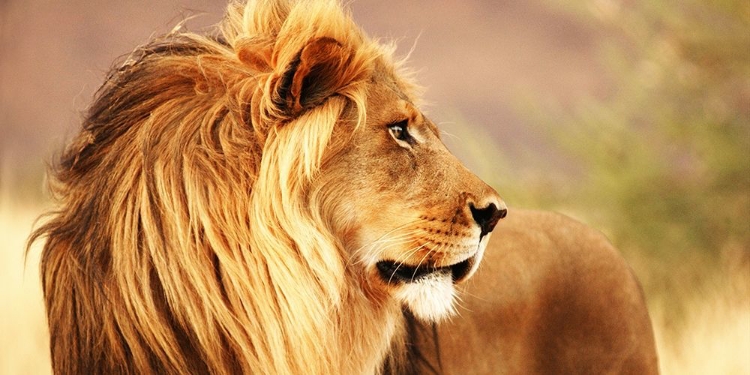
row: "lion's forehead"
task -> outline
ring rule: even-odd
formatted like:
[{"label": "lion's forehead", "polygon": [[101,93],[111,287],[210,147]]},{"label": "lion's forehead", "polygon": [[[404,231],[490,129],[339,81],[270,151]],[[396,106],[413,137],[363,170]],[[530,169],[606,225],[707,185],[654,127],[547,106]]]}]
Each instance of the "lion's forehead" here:
[{"label": "lion's forehead", "polygon": [[375,61],[370,81],[373,86],[380,87],[392,92],[398,99],[414,103],[418,100],[417,93],[413,89],[416,85],[398,72],[394,66],[382,58]]}]

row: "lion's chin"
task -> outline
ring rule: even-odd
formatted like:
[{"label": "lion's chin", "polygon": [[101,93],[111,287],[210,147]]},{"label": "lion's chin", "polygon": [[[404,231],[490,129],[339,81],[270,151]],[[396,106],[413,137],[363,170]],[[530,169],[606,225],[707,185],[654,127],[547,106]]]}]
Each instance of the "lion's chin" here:
[{"label": "lion's chin", "polygon": [[413,267],[388,261],[378,262],[377,267],[381,278],[391,285],[395,287],[394,297],[410,310],[420,320],[431,322],[437,322],[455,314],[454,302],[456,289],[455,283],[463,281],[476,266],[476,255],[471,257],[453,265],[441,267],[427,266],[421,266]]},{"label": "lion's chin", "polygon": [[434,272],[421,277],[413,282],[403,283],[395,294],[395,297],[399,300],[418,318],[424,321],[432,322],[436,322],[455,314],[454,302],[455,290],[453,279],[450,272]]}]

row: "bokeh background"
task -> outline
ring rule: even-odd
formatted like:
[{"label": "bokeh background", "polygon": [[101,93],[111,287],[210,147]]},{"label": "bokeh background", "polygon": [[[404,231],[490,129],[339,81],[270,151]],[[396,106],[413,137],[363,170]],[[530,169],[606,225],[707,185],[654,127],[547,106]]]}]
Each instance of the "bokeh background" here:
[{"label": "bokeh background", "polygon": [[[398,41],[401,56],[412,51],[409,65],[419,69],[418,80],[427,88],[425,109],[445,132],[445,142],[467,165],[495,187],[511,206],[549,209],[563,212],[604,231],[624,254],[643,283],[657,335],[662,367],[664,374],[750,374],[750,0],[477,0],[443,1],[357,0],[350,4],[354,17],[370,35]],[[179,0],[88,1],[0,0],[0,374],[48,374],[47,336],[37,270],[38,245],[24,261],[24,244],[37,215],[53,206],[43,186],[45,165],[79,126],[82,115],[109,68],[150,37],[165,33],[185,18],[189,29],[200,32],[221,19],[223,1]]]}]

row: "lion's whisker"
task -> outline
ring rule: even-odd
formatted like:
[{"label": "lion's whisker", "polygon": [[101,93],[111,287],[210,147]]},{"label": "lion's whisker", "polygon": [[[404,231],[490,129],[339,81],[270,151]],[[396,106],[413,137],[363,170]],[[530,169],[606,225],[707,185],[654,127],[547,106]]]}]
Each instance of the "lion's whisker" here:
[{"label": "lion's whisker", "polygon": [[420,260],[415,268],[411,278],[412,280],[413,281],[418,271],[420,266],[421,266],[425,259],[427,259],[430,254],[434,251],[432,248],[428,247],[427,248],[427,243],[426,243],[422,245],[428,249]]},{"label": "lion's whisker", "polygon": [[415,254],[427,245],[423,244],[416,247],[406,251],[404,255],[403,253],[394,263],[397,264],[388,281],[390,283],[395,275],[398,271],[404,264],[402,260],[399,259],[404,259],[404,260],[409,258],[414,254]]}]

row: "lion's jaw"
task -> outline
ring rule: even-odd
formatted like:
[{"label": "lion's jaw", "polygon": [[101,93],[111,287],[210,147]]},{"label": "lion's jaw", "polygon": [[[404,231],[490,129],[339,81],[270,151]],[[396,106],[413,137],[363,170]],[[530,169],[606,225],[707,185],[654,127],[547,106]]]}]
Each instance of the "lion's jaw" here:
[{"label": "lion's jaw", "polygon": [[[361,244],[352,256],[355,260],[351,264],[360,265],[370,281],[369,286],[386,291],[389,295],[423,321],[439,321],[455,313],[454,301],[456,292],[455,285],[470,278],[477,269],[483,257],[490,235],[480,235],[478,230],[465,237],[450,239],[436,239],[435,230],[427,230],[404,227],[405,230],[373,231],[369,228],[361,231]],[[449,246],[447,241],[454,241]]]},{"label": "lion's jaw", "polygon": [[[405,305],[415,316],[426,321],[439,321],[455,313],[454,301],[456,292],[455,283],[459,281],[467,280],[476,270],[482,258],[487,242],[487,235],[481,241],[475,252],[465,260],[432,272],[426,272],[418,277],[413,277],[413,281],[404,281],[395,292],[395,297]],[[391,270],[381,272],[381,277],[388,276],[391,284],[392,276]],[[419,269],[406,271],[413,274],[419,273]]]}]

